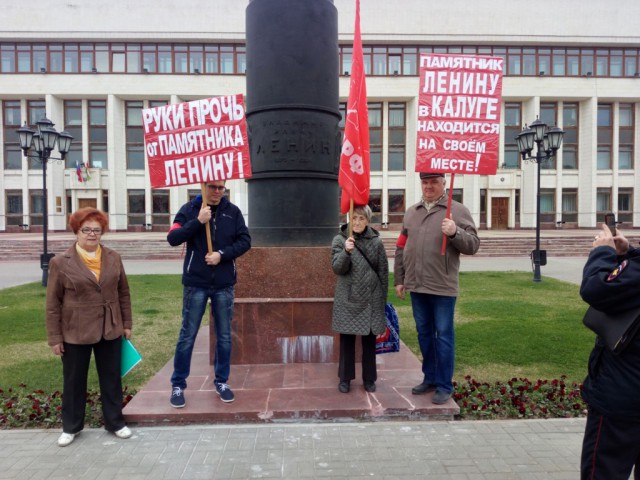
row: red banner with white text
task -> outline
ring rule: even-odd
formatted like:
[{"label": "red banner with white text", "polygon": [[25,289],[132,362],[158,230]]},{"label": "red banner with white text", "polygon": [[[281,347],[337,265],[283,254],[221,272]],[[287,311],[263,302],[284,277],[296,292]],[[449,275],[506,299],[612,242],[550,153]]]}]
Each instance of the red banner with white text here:
[{"label": "red banner with white text", "polygon": [[420,60],[420,82],[417,135],[416,172],[432,172],[494,175],[497,170],[499,147],[503,59],[498,57],[458,55],[422,54]]},{"label": "red banner with white text", "polygon": [[155,188],[202,183],[210,181],[249,178],[251,174],[251,170],[244,102],[243,96],[240,94],[210,98],[146,109],[142,110],[145,146],[149,167],[151,187]]}]

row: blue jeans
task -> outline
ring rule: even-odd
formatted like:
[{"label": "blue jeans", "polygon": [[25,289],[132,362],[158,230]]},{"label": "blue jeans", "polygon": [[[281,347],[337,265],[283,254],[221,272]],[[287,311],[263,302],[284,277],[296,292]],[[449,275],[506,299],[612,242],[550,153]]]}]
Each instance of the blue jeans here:
[{"label": "blue jeans", "polygon": [[418,334],[418,340],[423,359],[422,368],[425,384],[435,385],[438,390],[445,393],[452,393],[453,389],[452,379],[454,368],[454,313],[456,297],[434,295],[411,292],[412,308]]},{"label": "blue jeans", "polygon": [[178,387],[185,389],[187,385],[186,380],[190,373],[190,365],[195,341],[206,307],[208,299],[211,299],[211,306],[215,330],[217,339],[216,343],[214,363],[215,383],[226,383],[229,379],[231,351],[231,322],[233,317],[234,291],[234,286],[219,289],[191,287],[185,286],[183,296],[182,325],[176,347],[174,359],[174,371],[171,379],[172,387]]}]

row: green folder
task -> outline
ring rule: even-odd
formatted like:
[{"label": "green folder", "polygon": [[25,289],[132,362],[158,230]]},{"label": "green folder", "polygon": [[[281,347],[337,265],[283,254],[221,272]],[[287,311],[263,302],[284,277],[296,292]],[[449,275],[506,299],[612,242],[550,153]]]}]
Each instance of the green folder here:
[{"label": "green folder", "polygon": [[141,355],[139,353],[134,346],[131,341],[123,337],[121,357],[121,377],[123,377],[129,373],[142,359]]}]

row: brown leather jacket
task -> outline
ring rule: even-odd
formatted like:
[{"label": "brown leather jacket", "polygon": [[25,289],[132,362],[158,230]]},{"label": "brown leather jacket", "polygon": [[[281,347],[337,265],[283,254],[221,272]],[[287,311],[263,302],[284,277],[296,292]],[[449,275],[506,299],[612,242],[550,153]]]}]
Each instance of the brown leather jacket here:
[{"label": "brown leather jacket", "polygon": [[460,254],[473,255],[478,251],[480,242],[474,222],[468,209],[461,203],[452,200],[451,217],[458,227],[455,236],[448,239],[444,257],[441,253],[443,235],[440,227],[447,211],[447,198],[445,196],[428,212],[421,202],[409,208],[405,213],[401,237],[404,236],[403,242],[399,241],[396,249],[394,263],[394,285],[403,285],[407,291],[445,296],[457,296],[459,292],[458,276],[459,272]]},{"label": "brown leather jacket", "polygon": [[129,287],[120,255],[111,249],[102,246],[102,257],[100,281],[96,281],[94,274],[88,269],[77,253],[74,245],[62,254],[54,257],[50,263],[46,302],[46,326],[49,347],[65,342],[72,344],[94,344],[102,339],[113,340],[123,335],[125,329],[132,329],[132,316]]}]

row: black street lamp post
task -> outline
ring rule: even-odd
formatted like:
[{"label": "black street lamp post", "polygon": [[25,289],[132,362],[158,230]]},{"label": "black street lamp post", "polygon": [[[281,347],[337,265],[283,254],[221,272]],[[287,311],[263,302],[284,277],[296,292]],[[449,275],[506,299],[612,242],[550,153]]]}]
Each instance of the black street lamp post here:
[{"label": "black street lamp post", "polygon": [[[534,273],[533,282],[540,282],[541,278],[540,265],[546,265],[546,250],[540,250],[540,197],[541,163],[550,159],[555,156],[562,143],[564,131],[557,127],[548,128],[544,122],[536,118],[536,120],[523,130],[516,138],[523,161],[531,161],[537,163],[537,188],[536,211],[536,245],[535,250],[531,252]],[[535,157],[530,156],[534,146],[534,142],[537,147]]]},{"label": "black street lamp post", "polygon": [[[20,139],[20,144],[24,154],[28,158],[34,158],[40,160],[42,167],[43,189],[43,253],[40,258],[40,263],[43,274],[42,277],[42,285],[47,287],[49,261],[55,255],[48,252],[47,240],[48,222],[48,201],[46,177],[47,162],[50,160],[64,160],[65,156],[69,151],[73,136],[66,132],[57,132],[53,127],[53,122],[45,117],[36,123],[37,127],[37,131],[29,128],[25,121],[24,127],[17,129]],[[59,158],[51,157],[51,153],[55,147],[57,142],[60,154]]]}]

